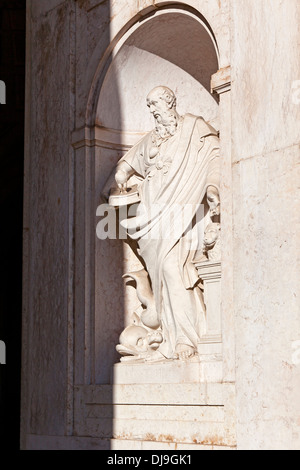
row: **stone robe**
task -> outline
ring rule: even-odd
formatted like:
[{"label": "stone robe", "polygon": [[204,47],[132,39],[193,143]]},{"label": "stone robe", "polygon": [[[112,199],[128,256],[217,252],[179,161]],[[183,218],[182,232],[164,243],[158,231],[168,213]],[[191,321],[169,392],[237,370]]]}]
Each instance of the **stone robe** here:
[{"label": "stone robe", "polygon": [[184,344],[197,348],[197,344],[203,328],[205,312],[202,294],[198,285],[199,279],[193,261],[195,254],[202,246],[202,236],[195,221],[204,216],[200,206],[204,199],[209,185],[219,188],[219,141],[217,131],[201,118],[187,114],[179,123],[176,134],[160,145],[159,155],[151,158],[151,150],[154,146],[151,131],[121,159],[127,162],[141,179],[140,190],[141,203],[136,217],[125,221],[126,228],[130,237],[138,241],[139,253],[145,262],[151,282],[158,315],[161,322],[164,336],[164,342],[159,350],[167,358],[172,358],[177,344]]}]

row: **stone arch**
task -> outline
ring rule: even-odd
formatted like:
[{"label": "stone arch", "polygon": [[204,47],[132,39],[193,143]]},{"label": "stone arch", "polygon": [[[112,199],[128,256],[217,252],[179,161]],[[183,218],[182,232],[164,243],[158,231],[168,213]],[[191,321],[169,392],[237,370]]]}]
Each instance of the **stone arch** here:
[{"label": "stone arch", "polygon": [[[222,61],[215,33],[209,23],[199,10],[184,3],[164,2],[158,5],[148,13],[149,7],[141,11],[123,26],[113,39],[98,63],[91,84],[86,111],[86,124],[91,127],[98,123],[99,99],[105,88],[105,83],[115,60],[124,47],[136,47],[148,53],[170,62],[175,66],[187,72],[193,79],[202,83],[209,95],[210,89],[210,79],[212,74],[216,73]],[[164,39],[173,40],[173,45],[167,47],[163,50]],[[148,34],[151,30],[159,33],[155,36]],[[91,65],[98,61],[96,57],[92,57]],[[190,57],[195,59],[188,63]],[[98,53],[95,49],[94,56]],[[216,95],[214,101],[218,101]]]}]

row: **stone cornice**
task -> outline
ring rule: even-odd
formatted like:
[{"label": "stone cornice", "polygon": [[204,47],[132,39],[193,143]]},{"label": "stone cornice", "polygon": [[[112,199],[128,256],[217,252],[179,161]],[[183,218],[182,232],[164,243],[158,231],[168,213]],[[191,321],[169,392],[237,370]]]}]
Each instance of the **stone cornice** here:
[{"label": "stone cornice", "polygon": [[211,92],[214,93],[221,94],[226,92],[231,91],[231,68],[232,67],[228,66],[227,67],[220,69],[216,74],[212,75],[211,82]]}]

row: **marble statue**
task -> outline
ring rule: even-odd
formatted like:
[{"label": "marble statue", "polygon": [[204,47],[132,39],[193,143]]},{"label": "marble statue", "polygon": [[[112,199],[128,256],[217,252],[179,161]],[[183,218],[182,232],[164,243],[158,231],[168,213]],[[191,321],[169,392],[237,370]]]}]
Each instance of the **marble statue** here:
[{"label": "marble statue", "polygon": [[[203,238],[196,222],[200,213],[200,206],[206,199],[209,205],[211,221],[220,215],[219,181],[220,177],[219,164],[219,143],[218,132],[202,118],[189,114],[182,116],[177,113],[175,93],[168,88],[161,86],[151,91],[147,98],[147,105],[155,120],[155,128],[139,141],[118,163],[115,178],[120,197],[130,191],[130,179],[135,175],[141,180],[138,189],[140,203],[136,216],[122,222],[129,236],[137,242],[139,254],[147,269],[124,275],[136,282],[137,294],[143,308],[140,318],[140,323],[145,330],[127,329],[120,340],[121,344],[130,343],[130,348],[118,347],[119,353],[125,356],[131,354],[147,362],[174,360],[189,360],[197,354],[197,347],[205,319],[205,306],[197,272],[193,260],[203,249]],[[155,347],[150,348],[149,331],[158,332],[162,340],[154,343]]]},{"label": "marble statue", "polygon": [[209,261],[221,261],[221,225],[218,223],[211,223],[206,227],[204,235],[203,244],[203,251]]}]

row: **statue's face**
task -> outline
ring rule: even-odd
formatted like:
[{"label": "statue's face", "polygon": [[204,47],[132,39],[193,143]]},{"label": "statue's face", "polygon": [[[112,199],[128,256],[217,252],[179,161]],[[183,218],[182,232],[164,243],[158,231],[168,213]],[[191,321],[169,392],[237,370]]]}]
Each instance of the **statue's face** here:
[{"label": "statue's face", "polygon": [[158,349],[158,348],[163,341],[163,337],[161,333],[158,331],[154,331],[150,333],[149,333],[147,337],[147,343],[148,341],[149,348],[154,349]]},{"label": "statue's face", "polygon": [[139,337],[141,338],[137,338],[136,347],[137,351],[142,352],[147,352],[149,348],[148,342],[146,338],[144,337]]},{"label": "statue's face", "polygon": [[213,225],[209,225],[205,231],[204,238],[204,245],[208,247],[209,247],[215,244],[218,239],[219,235],[219,228]]},{"label": "statue's face", "polygon": [[156,350],[163,341],[163,338],[161,333],[157,331],[153,331],[155,332],[148,333],[146,337],[143,335],[138,338],[137,337],[136,349],[140,352],[146,352],[152,349]]},{"label": "statue's face", "polygon": [[162,99],[160,93],[156,91],[149,93],[147,100],[147,105],[149,108],[151,113],[154,117],[156,121],[160,123],[165,115],[165,114],[169,112],[169,108],[167,103]]}]

